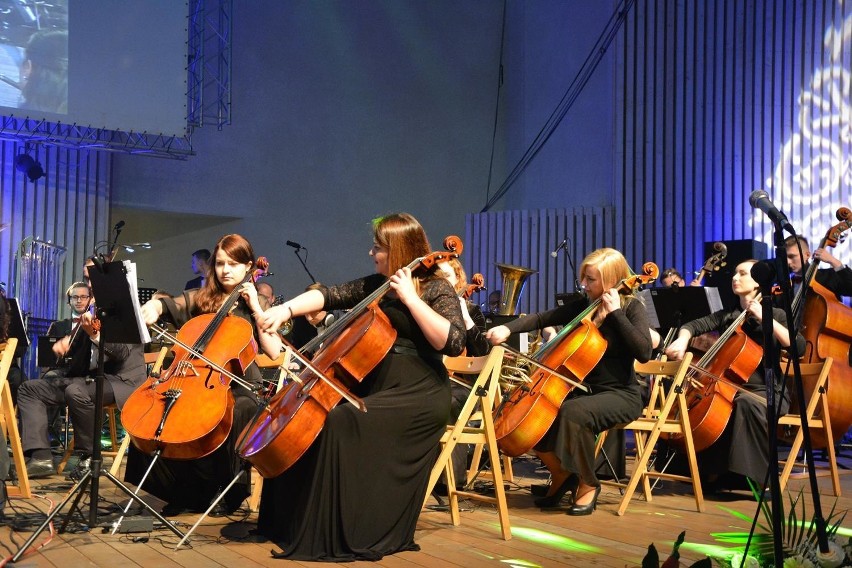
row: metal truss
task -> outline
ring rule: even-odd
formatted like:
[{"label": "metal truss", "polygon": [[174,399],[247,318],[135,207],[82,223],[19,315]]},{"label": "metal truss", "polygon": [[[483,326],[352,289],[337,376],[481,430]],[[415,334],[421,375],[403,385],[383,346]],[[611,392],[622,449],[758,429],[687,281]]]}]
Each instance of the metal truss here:
[{"label": "metal truss", "polygon": [[233,0],[194,0],[190,16],[188,46],[188,123],[190,127],[200,127],[213,122],[220,131],[223,126],[231,123],[231,47]]}]

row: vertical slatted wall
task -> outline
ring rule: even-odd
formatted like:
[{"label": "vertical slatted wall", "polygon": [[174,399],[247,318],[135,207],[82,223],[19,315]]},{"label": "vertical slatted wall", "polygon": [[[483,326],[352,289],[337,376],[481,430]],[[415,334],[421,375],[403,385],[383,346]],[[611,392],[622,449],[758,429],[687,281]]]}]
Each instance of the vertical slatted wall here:
[{"label": "vertical slatted wall", "polygon": [[[675,266],[689,273],[702,267],[703,242],[727,239],[755,239],[772,244],[770,223],[749,205],[749,196],[755,189],[765,189],[799,232],[816,243],[836,221],[834,214],[839,206],[852,206],[852,147],[850,101],[852,66],[852,3],[833,0],[645,0],[636,3],[625,27],[618,54],[616,152],[616,245],[630,258],[653,257],[660,266]],[[837,257],[852,261],[848,245],[837,250]]]},{"label": "vertical slatted wall", "polygon": [[[7,227],[0,234],[0,281],[5,282],[7,290],[12,296],[20,295],[22,291],[14,289],[16,257],[21,242],[28,238],[33,238],[65,247],[64,262],[59,274],[59,289],[62,293],[68,285],[82,276],[82,266],[86,257],[92,254],[96,246],[105,242],[108,236],[111,159],[108,153],[83,149],[36,145],[29,145],[30,155],[43,165],[46,176],[32,183],[14,167],[15,157],[25,149],[21,142],[4,140],[0,144],[0,222]],[[67,310],[63,296],[56,299],[56,317],[67,317]]]},{"label": "vertical slatted wall", "polygon": [[[564,250],[559,251],[555,259],[550,253],[566,238],[569,242],[567,249],[577,269],[586,253],[601,246],[613,246],[615,236],[612,210],[603,208],[580,208],[575,210],[555,209],[524,211],[500,211],[467,215],[462,260],[468,274],[483,273],[487,290],[480,293],[480,298],[472,298],[476,303],[486,304],[489,291],[502,289],[502,274],[495,264],[499,263],[534,269],[537,273],[529,276],[519,302],[519,313],[529,313],[555,307],[555,293],[574,291],[574,274]],[[644,262],[639,259],[636,269]]]}]

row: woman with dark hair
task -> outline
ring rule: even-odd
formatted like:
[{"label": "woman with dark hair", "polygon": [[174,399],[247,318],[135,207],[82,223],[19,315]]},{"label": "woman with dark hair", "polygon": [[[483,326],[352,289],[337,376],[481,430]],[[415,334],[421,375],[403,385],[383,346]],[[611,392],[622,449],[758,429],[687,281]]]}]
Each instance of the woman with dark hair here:
[{"label": "woman with dark hair", "polygon": [[446,427],[450,409],[450,385],[441,355],[459,355],[464,345],[465,331],[457,293],[438,270],[414,277],[407,265],[431,251],[424,229],[412,216],[401,212],[374,220],[372,256],[376,273],[338,286],[320,286],[270,309],[258,320],[262,330],[273,331],[292,317],[322,310],[351,308],[387,282],[390,290],[379,303],[398,335],[391,350],[351,393],[362,399],[368,411],[362,412],[347,402],[330,410],[321,433],[303,456],[279,476],[264,483],[257,531],[275,540],[284,551],[275,556],[296,560],[342,561],[375,560],[400,551],[419,549],[413,537],[431,469],[439,452],[439,440]]},{"label": "woman with dark hair", "polygon": [[[763,360],[742,386],[742,390],[735,395],[729,420],[720,437],[710,447],[697,454],[698,464],[705,490],[715,491],[727,488],[749,487],[743,477],[749,478],[761,486],[770,466],[768,427],[766,407],[767,386]],[[686,323],[679,329],[678,336],[668,347],[665,353],[672,360],[682,360],[691,338],[713,331],[725,332],[742,316],[741,330],[753,341],[762,347],[772,340],[779,348],[788,349],[790,344],[785,311],[773,307],[772,336],[767,338],[763,332],[760,287],[751,274],[751,269],[759,261],[749,258],[737,265],[732,276],[731,286],[740,303],[736,308],[720,310],[709,315]],[[786,412],[789,407],[789,394],[781,388],[784,375],[776,361],[773,375],[775,392],[786,394],[777,400],[780,413]],[[805,351],[805,338],[798,333],[795,340],[799,354]],[[676,460],[674,466],[682,470],[683,465]]]},{"label": "woman with dark hair", "polygon": [[[184,291],[181,296],[153,299],[142,305],[142,314],[146,323],[151,324],[162,318],[175,324],[178,328],[195,316],[217,312],[234,289],[240,285],[240,296],[230,313],[253,323],[266,307],[267,299],[259,296],[252,281],[240,284],[248,273],[256,268],[256,258],[251,244],[242,236],[232,233],[221,238],[212,252],[213,265],[208,279],[202,288]],[[159,460],[150,481],[145,482],[143,489],[169,502],[166,513],[176,514],[184,509],[205,511],[216,494],[239,473],[240,463],[235,451],[236,439],[254,415],[258,407],[255,397],[245,388],[232,382],[231,389],[235,399],[233,424],[227,441],[210,455],[200,459],[187,461]],[[263,332],[254,327],[254,336],[262,352],[274,359],[281,351],[282,343],[277,333]],[[249,480],[245,479],[233,487],[224,498],[220,511],[231,512],[241,504],[249,492]],[[254,363],[246,369],[244,377],[250,383],[261,385],[261,375],[258,367]],[[135,475],[138,471],[131,467],[129,458],[127,470],[133,469],[133,478],[128,475],[128,481],[138,481]],[[142,452],[132,452],[138,456]]]}]

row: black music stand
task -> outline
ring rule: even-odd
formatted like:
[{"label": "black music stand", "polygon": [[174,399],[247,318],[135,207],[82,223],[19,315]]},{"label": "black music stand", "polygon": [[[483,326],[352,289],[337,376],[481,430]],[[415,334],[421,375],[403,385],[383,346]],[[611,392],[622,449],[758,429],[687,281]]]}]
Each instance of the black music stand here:
[{"label": "black music stand", "polygon": [[645,301],[650,326],[659,329],[677,329],[684,323],[703,317],[723,308],[716,288],[692,286],[682,287],[675,286],[645,289],[639,293]]},{"label": "black music stand", "polygon": [[[101,323],[100,344],[117,343],[139,344],[143,343],[142,325],[137,302],[132,297],[125,267],[122,262],[99,263],[89,270],[92,290],[97,300],[97,314]],[[149,510],[157,519],[178,536],[185,536],[176,527],[108,471],[101,471],[102,459],[101,448],[99,443],[102,421],[95,419],[93,438],[94,442],[90,467],[61,503],[49,514],[44,522],[13,556],[11,562],[17,562],[38,536],[73,497],[74,501],[58,532],[63,532],[84,494],[89,490],[89,529],[97,527],[97,506],[99,491],[99,479],[102,474],[131,498]],[[104,348],[99,348],[98,355],[94,409],[96,417],[103,416],[103,384],[105,380],[104,363]]]}]

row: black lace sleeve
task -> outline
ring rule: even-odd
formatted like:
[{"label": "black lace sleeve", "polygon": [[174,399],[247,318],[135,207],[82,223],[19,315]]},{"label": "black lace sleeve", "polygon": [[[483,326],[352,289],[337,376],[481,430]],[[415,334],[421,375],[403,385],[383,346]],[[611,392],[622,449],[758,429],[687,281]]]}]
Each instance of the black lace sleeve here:
[{"label": "black lace sleeve", "polygon": [[457,356],[461,354],[465,346],[466,338],[465,326],[458,297],[450,283],[445,278],[440,278],[423,282],[421,293],[421,298],[436,312],[448,320],[450,325],[447,341],[441,353],[451,356]]},{"label": "black lace sleeve", "polygon": [[324,300],[324,309],[329,310],[343,310],[352,308],[381,286],[387,279],[383,275],[375,274],[366,277],[357,279],[343,284],[331,286],[321,286],[318,290],[323,294]]}]

